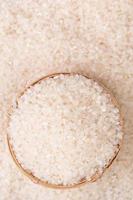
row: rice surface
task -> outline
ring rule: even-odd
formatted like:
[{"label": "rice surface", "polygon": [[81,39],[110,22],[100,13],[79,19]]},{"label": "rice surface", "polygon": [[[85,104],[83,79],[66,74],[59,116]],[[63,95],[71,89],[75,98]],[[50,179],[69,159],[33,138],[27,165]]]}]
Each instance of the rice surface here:
[{"label": "rice surface", "polygon": [[112,102],[111,96],[95,81],[87,78],[81,75],[58,75],[53,78],[45,79],[30,87],[18,100],[18,104],[14,109],[10,119],[9,130],[10,141],[12,145],[17,158],[24,168],[33,173],[33,175],[52,184],[72,185],[78,183],[84,176],[89,181],[97,173],[102,174],[105,168],[118,151],[123,134],[121,129],[120,120],[120,114],[118,109]]}]

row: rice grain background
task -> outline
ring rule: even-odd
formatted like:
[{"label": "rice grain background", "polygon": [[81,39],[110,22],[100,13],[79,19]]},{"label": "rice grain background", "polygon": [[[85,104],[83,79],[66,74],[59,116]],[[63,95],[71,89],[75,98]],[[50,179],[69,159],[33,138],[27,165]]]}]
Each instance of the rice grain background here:
[{"label": "rice grain background", "polygon": [[[133,0],[104,0],[100,1],[96,0],[61,0],[0,0],[0,200],[81,200],[133,200],[133,105]],[[6,129],[8,116],[7,112],[18,93],[31,83],[42,76],[52,73],[61,71],[66,72],[77,72],[85,74],[90,74],[102,80],[105,85],[111,89],[120,103],[125,119],[125,134],[124,143],[118,158],[112,166],[98,182],[84,186],[78,189],[68,191],[52,190],[43,188],[34,184],[26,178],[17,170],[9,156],[6,143]]]}]

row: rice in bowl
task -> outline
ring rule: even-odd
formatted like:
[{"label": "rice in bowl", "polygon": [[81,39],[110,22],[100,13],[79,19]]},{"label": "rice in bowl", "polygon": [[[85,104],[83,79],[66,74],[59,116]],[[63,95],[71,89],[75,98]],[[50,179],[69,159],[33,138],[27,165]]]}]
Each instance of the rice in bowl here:
[{"label": "rice in bowl", "polygon": [[10,118],[9,129],[8,131],[9,143],[17,160],[23,169],[33,176],[45,183],[50,185],[71,187],[85,181],[91,182],[94,181],[102,175],[104,171],[111,163],[118,153],[123,135],[120,112],[114,99],[110,93],[96,81],[79,74],[57,74],[52,76],[42,79],[31,86],[20,96]]}]

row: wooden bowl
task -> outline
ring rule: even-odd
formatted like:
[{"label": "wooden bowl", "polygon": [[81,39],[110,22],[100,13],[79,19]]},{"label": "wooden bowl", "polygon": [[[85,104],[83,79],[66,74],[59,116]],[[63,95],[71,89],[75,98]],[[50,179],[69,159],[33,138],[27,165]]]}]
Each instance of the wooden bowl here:
[{"label": "wooden bowl", "polygon": [[[91,177],[89,181],[85,178],[85,177],[78,182],[78,183],[71,185],[61,185],[63,184],[58,185],[49,183],[46,181],[42,180],[35,176],[34,176],[32,172],[22,167],[21,163],[20,163],[16,157],[13,147],[10,142],[10,138],[8,133],[7,135],[7,142],[10,154],[14,162],[21,172],[32,181],[37,184],[42,185],[42,186],[54,189],[64,189],[77,188],[87,183],[95,182],[96,180],[100,178],[107,168],[109,168],[117,156],[120,150],[121,142],[122,144],[123,139],[121,140],[119,144],[117,144],[118,149],[114,153],[114,154],[108,163],[104,166],[103,171],[102,173],[98,171]],[[59,75],[63,74],[64,75],[77,75],[75,74],[81,75],[85,77],[93,80],[99,84],[104,90],[106,93],[110,95],[112,103],[114,104],[114,106],[118,108],[120,113],[120,124],[123,130],[123,120],[119,105],[116,99],[112,94],[109,89],[104,86],[101,82],[101,81],[95,79],[78,73],[54,73],[41,78],[42,79],[40,79],[33,83],[21,93],[20,94],[17,99],[16,102],[17,107],[18,105],[18,100],[27,90],[28,89],[38,83],[45,79],[52,78]],[[11,115],[12,112],[11,109],[9,114]]]}]

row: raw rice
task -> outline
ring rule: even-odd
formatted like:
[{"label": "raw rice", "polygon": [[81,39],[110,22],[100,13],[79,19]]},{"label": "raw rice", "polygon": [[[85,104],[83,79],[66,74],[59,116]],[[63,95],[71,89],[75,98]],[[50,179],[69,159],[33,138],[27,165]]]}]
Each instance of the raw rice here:
[{"label": "raw rice", "polygon": [[18,160],[24,168],[32,172],[35,176],[52,184],[72,185],[78,183],[84,176],[89,181],[97,173],[102,174],[105,168],[118,150],[123,135],[120,123],[120,114],[118,108],[112,103],[110,95],[96,82],[91,79],[88,79],[81,75],[58,75],[53,78],[45,79],[31,87],[19,98],[17,107],[15,107],[10,120],[9,130],[10,142],[12,143],[14,151]]}]

